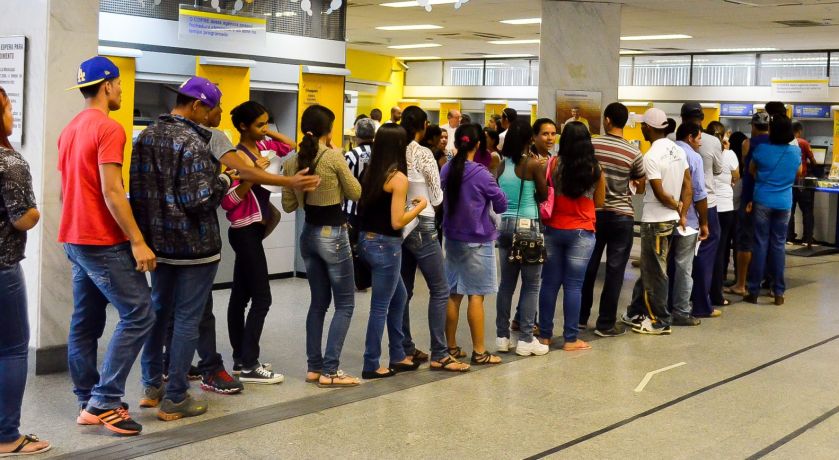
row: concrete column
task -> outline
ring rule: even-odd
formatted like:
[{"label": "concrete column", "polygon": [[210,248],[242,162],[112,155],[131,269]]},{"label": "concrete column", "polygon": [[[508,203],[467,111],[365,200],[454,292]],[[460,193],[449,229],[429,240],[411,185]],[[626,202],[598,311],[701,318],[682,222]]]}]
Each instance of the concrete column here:
[{"label": "concrete column", "polygon": [[32,347],[36,350],[36,373],[66,371],[66,347],[72,303],[70,266],[56,237],[61,213],[57,139],[62,129],[82,107],[83,99],[78,91],[64,91],[74,84],[79,63],[97,53],[99,0],[2,0],[0,4],[0,17],[7,18],[0,33],[4,35],[22,35],[27,36],[23,146],[17,146],[30,165],[37,204],[42,216],[41,221],[29,234],[26,255],[23,265],[26,277]]},{"label": "concrete column", "polygon": [[[601,103],[603,107],[618,99],[620,33],[621,23],[621,5],[617,3],[596,3],[548,0],[543,0],[539,70],[538,116],[554,119],[558,125],[566,120],[556,120],[556,90],[597,91],[602,93]],[[586,114],[587,119],[603,115]]]}]

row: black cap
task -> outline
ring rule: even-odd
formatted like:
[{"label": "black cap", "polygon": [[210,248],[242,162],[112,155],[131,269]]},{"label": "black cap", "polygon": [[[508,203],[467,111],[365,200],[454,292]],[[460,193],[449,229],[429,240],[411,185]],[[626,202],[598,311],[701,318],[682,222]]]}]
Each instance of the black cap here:
[{"label": "black cap", "polygon": [[704,113],[701,104],[697,102],[687,102],[682,105],[680,114],[682,119],[693,119],[697,118],[703,121],[704,117]]}]

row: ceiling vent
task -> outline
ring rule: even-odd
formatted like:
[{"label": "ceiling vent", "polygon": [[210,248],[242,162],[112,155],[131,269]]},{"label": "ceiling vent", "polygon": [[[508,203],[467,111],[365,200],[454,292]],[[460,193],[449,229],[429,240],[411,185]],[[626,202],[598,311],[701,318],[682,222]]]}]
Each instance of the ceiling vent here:
[{"label": "ceiling vent", "polygon": [[350,41],[348,42],[352,45],[369,46],[385,46],[385,44],[383,43],[374,42],[370,41]]},{"label": "ceiling vent", "polygon": [[467,32],[463,33],[459,32],[447,32],[445,33],[441,33],[435,34],[439,37],[447,38],[452,39],[473,39],[477,38],[483,40],[504,40],[515,39],[511,36],[502,35],[480,32]]},{"label": "ceiling vent", "polygon": [[791,27],[817,27],[828,26],[833,25],[829,19],[820,21],[804,20],[792,20],[778,21],[774,21],[775,23]]}]

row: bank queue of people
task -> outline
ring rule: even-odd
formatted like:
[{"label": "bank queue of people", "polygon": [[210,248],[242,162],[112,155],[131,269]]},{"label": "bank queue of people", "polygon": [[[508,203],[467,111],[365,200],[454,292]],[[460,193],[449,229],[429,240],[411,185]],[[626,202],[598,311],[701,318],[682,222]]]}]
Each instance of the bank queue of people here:
[{"label": "bank queue of people", "polygon": [[[606,253],[606,273],[594,333],[602,338],[623,335],[626,324],[639,334],[668,335],[672,326],[698,326],[703,318],[716,318],[730,301],[721,295],[732,238],[735,242],[737,283],[728,290],[755,304],[766,276],[776,306],[784,303],[784,250],[792,204],[792,184],[801,171],[801,151],[790,119],[772,104],[752,118],[752,139],[738,140],[738,154],[725,148],[734,138],[712,123],[703,130],[701,106],[685,103],[681,125],[669,137],[666,113],[653,107],[643,114],[641,129],[651,147],[644,155],[622,135],[631,114],[620,102],[607,105],[602,116],[606,134],[594,137],[583,122],[567,121],[554,156],[557,123],[546,118],[529,125],[508,110],[495,125],[502,133],[471,123],[454,124],[462,115],[449,112],[446,129],[429,125],[427,114],[414,105],[391,115],[398,123],[359,118],[354,129],[360,145],[346,154],[333,147],[334,112],[317,104],[302,112],[300,144],[268,129],[268,109],[251,100],[229,111],[241,141],[235,147],[220,130],[222,91],[205,78],[192,77],[177,88],[174,107],[143,131],[134,142],[129,170],[130,194],[122,187],[125,130],[107,116],[121,104],[119,70],[108,58],[96,57],[81,64],[77,84],[86,106],[62,132],[58,144],[63,203],[59,236],[72,267],[74,305],[67,356],[81,425],[99,425],[119,435],[135,435],[143,431],[124,404],[125,384],[134,361],[141,355],[143,392],[139,406],[156,409],[159,420],[168,421],[205,414],[208,403],[189,394],[190,379],[201,379],[203,389],[229,395],[243,391],[243,383],[276,384],[285,380],[264,358],[259,342],[272,301],[262,240],[275,228],[279,215],[263,185],[282,185],[284,211],[302,210],[305,218],[299,244],[311,293],[306,325],[307,381],[324,388],[344,388],[417,370],[427,360],[431,370],[458,373],[503,362],[500,352],[537,357],[551,351],[559,292],[562,288],[562,349],[571,353],[592,348],[579,336],[588,326],[601,259]],[[7,142],[12,129],[10,101],[0,88],[0,181],[0,284],[4,289],[0,366],[0,454],[48,451],[49,443],[18,431],[26,371],[27,326],[23,276],[20,268],[26,233],[39,222],[26,161]],[[227,313],[234,376],[229,375],[216,348],[211,290],[223,243],[216,211],[221,206],[231,224],[227,237],[236,254],[233,287]],[[356,288],[372,289],[360,379],[342,369],[341,352],[354,313]],[[644,195],[640,227],[640,272],[627,311],[618,317],[618,298],[634,238],[633,194]],[[418,348],[419,327],[409,321],[417,269],[428,286],[429,353]],[[488,349],[485,334],[485,297],[497,293],[495,349]],[[120,315],[101,363],[96,358],[108,303]],[[268,173],[265,149],[281,155],[296,150],[284,163],[282,176]],[[456,335],[464,298],[470,341]],[[382,350],[385,328],[388,332],[387,361]],[[331,304],[336,308],[327,328],[325,316]],[[742,189],[737,209],[734,189]]]}]

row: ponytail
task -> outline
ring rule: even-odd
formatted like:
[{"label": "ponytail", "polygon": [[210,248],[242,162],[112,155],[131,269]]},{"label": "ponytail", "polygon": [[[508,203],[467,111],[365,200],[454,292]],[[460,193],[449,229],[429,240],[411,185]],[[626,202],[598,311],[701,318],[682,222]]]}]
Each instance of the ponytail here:
[{"label": "ponytail", "polygon": [[481,135],[480,129],[474,125],[469,124],[458,127],[454,134],[455,138],[454,142],[457,152],[452,160],[446,183],[446,197],[448,201],[448,205],[445,212],[450,215],[455,212],[458,202],[468,153],[476,148],[480,141]]},{"label": "ponytail", "polygon": [[298,147],[298,170],[312,167],[314,161],[319,150],[319,139],[331,131],[335,118],[334,113],[329,109],[320,105],[311,105],[302,114],[300,126],[304,136]]}]

